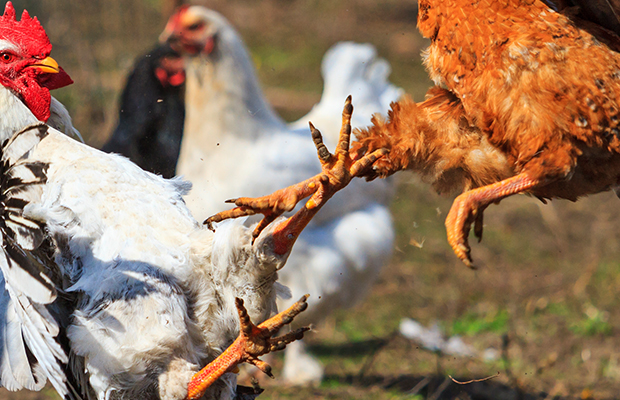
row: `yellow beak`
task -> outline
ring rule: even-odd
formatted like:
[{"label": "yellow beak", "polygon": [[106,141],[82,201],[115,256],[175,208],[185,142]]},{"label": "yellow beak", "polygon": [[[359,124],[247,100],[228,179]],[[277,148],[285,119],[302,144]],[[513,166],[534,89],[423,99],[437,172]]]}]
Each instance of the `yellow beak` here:
[{"label": "yellow beak", "polygon": [[51,57],[46,57],[46,58],[40,61],[35,64],[30,65],[29,67],[38,69],[42,72],[49,73],[59,73],[60,71],[58,63]]}]

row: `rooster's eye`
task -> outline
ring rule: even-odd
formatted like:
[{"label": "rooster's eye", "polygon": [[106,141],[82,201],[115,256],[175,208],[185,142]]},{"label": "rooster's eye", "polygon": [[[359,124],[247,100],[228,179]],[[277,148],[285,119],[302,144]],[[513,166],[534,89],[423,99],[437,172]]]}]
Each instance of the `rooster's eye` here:
[{"label": "rooster's eye", "polygon": [[8,53],[1,53],[0,56],[0,60],[5,63],[8,63],[13,62],[16,56],[12,54]]}]

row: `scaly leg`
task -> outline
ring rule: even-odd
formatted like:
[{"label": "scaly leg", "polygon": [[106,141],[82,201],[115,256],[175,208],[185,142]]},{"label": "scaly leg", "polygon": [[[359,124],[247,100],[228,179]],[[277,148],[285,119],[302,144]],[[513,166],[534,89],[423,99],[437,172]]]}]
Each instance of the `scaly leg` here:
[{"label": "scaly leg", "polygon": [[312,195],[303,207],[294,215],[278,225],[273,232],[274,251],[278,254],[285,254],[290,250],[301,232],[319,210],[335,193],[343,188],[351,181],[353,177],[360,176],[369,169],[376,160],[387,152],[383,149],[377,150],[362,157],[350,158],[349,151],[351,128],[350,122],[353,108],[350,95],[346,100],[342,116],[342,126],[338,143],[335,154],[331,154],[323,143],[321,133],[310,123],[310,127],[322,168],[322,173],[295,185],[277,191],[270,195],[258,198],[240,198],[227,201],[236,204],[236,208],[219,213],[207,219],[205,222],[211,230],[213,223],[227,219],[262,213],[264,217],[254,230],[252,237],[256,238],[264,228],[285,212],[291,211],[300,200]]},{"label": "scaly leg", "polygon": [[448,241],[458,258],[464,262],[469,268],[475,268],[470,254],[471,250],[468,243],[468,237],[472,223],[474,223],[474,233],[481,241],[482,235],[483,210],[489,205],[511,195],[524,192],[540,184],[540,180],[532,180],[525,172],[508,179],[489,185],[468,191],[458,196],[455,200],[449,212],[445,222],[447,230]]},{"label": "scaly leg", "polygon": [[302,339],[305,331],[310,330],[306,326],[279,337],[271,338],[283,326],[290,323],[294,317],[307,308],[307,302],[308,294],[288,309],[256,326],[251,322],[246,310],[243,305],[243,300],[237,298],[236,303],[240,320],[240,333],[237,339],[219,356],[200,371],[194,375],[188,385],[188,393],[186,400],[198,399],[203,396],[207,388],[225,373],[234,370],[239,363],[247,362],[254,365],[272,378],[271,367],[257,357],[275,351],[282,350],[291,342]]}]

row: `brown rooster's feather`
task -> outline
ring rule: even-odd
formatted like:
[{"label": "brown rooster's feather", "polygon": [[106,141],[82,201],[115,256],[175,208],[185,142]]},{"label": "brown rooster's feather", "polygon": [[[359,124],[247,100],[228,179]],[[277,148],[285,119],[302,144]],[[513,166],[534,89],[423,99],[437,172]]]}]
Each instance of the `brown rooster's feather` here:
[{"label": "brown rooster's feather", "polygon": [[[430,76],[437,86],[429,91],[427,100],[419,104],[406,100],[394,105],[387,121],[375,119],[374,125],[358,133],[358,149],[390,148],[390,154],[375,164],[374,176],[386,176],[404,168],[420,172],[441,190],[465,190],[452,207],[447,222],[449,240],[457,255],[471,265],[467,238],[471,224],[476,223],[475,234],[481,235],[482,212],[490,204],[513,194],[525,192],[544,198],[563,198],[572,200],[617,186],[620,175],[620,54],[612,50],[614,33],[589,20],[582,24],[571,18],[569,8],[559,13],[540,0],[419,0],[418,27],[423,35],[431,39],[431,45],[423,56]],[[607,32],[611,39],[607,40],[599,36],[599,32]],[[614,9],[615,2],[609,0],[608,5]],[[585,8],[576,15],[584,16]]]},{"label": "brown rooster's feather", "polygon": [[620,0],[545,0],[545,2],[568,17],[575,25],[591,34],[604,43],[616,52],[620,51]]},{"label": "brown rooster's feather", "polygon": [[572,14],[582,20],[591,22],[617,34],[620,35],[620,0],[550,0],[547,2],[556,7],[559,12],[568,9],[573,8]]}]

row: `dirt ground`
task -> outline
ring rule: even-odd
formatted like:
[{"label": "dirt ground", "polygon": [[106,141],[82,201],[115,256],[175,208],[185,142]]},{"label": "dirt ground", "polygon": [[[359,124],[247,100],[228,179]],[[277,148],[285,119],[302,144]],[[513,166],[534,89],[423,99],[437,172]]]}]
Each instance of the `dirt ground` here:
[{"label": "dirt ground", "polygon": [[[439,196],[412,174],[401,174],[398,193],[392,206],[397,233],[397,248],[365,302],[352,310],[339,311],[317,326],[307,341],[326,367],[327,377],[319,388],[285,388],[276,381],[266,383],[263,399],[409,399],[419,400],[614,399],[620,398],[620,306],[617,294],[620,289],[620,222],[617,197],[609,193],[572,203],[559,201],[546,205],[524,195],[509,199],[486,210],[484,240],[473,244],[473,256],[480,268],[473,272],[459,263],[447,245],[443,221],[453,199]],[[208,5],[220,11],[236,25],[247,40],[268,97],[283,115],[292,120],[304,114],[321,95],[320,59],[329,46],[339,40],[371,41],[393,65],[392,80],[419,101],[430,84],[422,68],[419,53],[426,43],[415,31],[416,6],[414,1],[343,0],[245,1],[211,0]],[[59,93],[90,143],[102,144],[115,123],[116,98],[133,58],[153,44],[164,23],[157,1],[66,1],[54,11],[49,4],[30,0],[24,3],[39,14],[55,45],[54,57],[74,76],[77,84]],[[459,335],[479,353],[470,357],[449,356],[428,351],[396,333],[401,320],[410,317],[428,327],[436,322],[446,335]],[[39,393],[0,393],[0,399],[56,399],[52,389]],[[494,377],[483,382],[458,384],[449,377],[459,382]],[[276,377],[281,363],[280,358],[273,364]],[[123,30],[129,20],[134,25]]]}]

